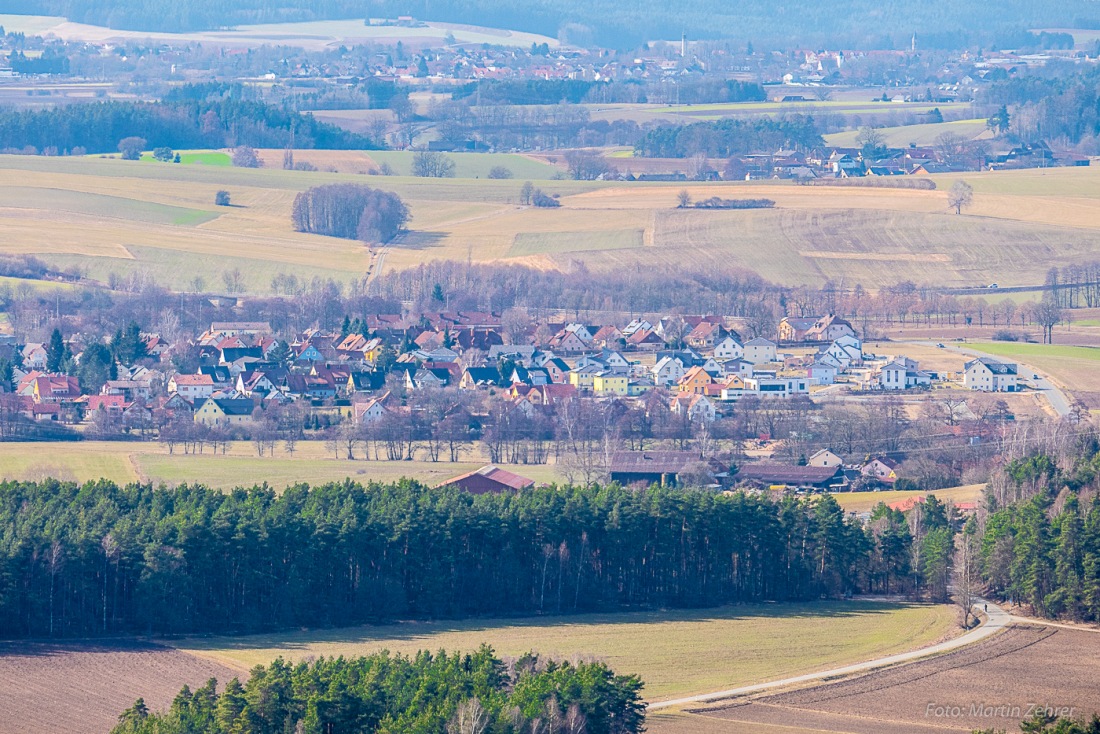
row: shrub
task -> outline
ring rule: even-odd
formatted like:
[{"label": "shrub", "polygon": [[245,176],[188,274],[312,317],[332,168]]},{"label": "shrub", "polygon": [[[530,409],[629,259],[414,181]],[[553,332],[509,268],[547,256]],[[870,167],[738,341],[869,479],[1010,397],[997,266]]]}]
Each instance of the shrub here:
[{"label": "shrub", "polygon": [[230,206],[230,193],[225,190],[219,190],[215,196],[215,205],[220,206]]},{"label": "shrub", "polygon": [[153,157],[160,162],[171,162],[175,156],[175,155],[172,149],[168,147],[156,147],[153,152]]},{"label": "shrub", "polygon": [[1006,329],[1002,329],[995,332],[992,337],[993,341],[1015,342],[1020,340],[1019,335]]},{"label": "shrub", "polygon": [[253,148],[249,146],[238,146],[233,150],[232,157],[232,164],[237,167],[252,168],[258,168],[262,167],[262,162]]},{"label": "shrub", "polygon": [[556,208],[561,206],[560,201],[544,192],[540,189],[536,189],[531,196],[531,202],[535,207],[546,208]]},{"label": "shrub", "polygon": [[488,172],[488,178],[493,179],[509,179],[513,178],[513,174],[511,170],[504,166],[495,166]]}]

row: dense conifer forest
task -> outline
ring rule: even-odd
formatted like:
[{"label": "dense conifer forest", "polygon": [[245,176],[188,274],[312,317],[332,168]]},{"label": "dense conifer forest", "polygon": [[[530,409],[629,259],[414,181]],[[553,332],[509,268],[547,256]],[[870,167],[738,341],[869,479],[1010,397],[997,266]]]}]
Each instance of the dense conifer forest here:
[{"label": "dense conifer forest", "polygon": [[193,485],[162,490],[140,485],[121,487],[105,481],[83,485],[51,481],[0,484],[0,637],[54,637],[125,633],[243,632],[300,626],[344,625],[392,619],[544,614],[654,607],[705,607],[737,602],[801,600],[863,592],[895,592],[922,577],[911,573],[909,532],[902,515],[884,508],[865,529],[830,499],[773,501],[746,494],[726,495],[700,490],[598,488],[534,489],[515,494],[474,496],[450,489],[430,489],[409,480],[390,485],[343,483],[309,488],[297,485],[280,494],[265,487],[223,493]]},{"label": "dense conifer forest", "polygon": [[67,105],[38,109],[0,107],[0,139],[6,149],[22,150],[30,147],[36,152],[52,150],[56,153],[117,153],[121,139],[135,136],[146,140],[149,148],[164,147],[176,149],[219,148],[243,145],[265,148],[281,148],[289,143],[293,119],[295,144],[299,148],[347,149],[380,147],[366,138],[316,120],[311,116],[258,102],[225,97],[197,100],[178,99],[159,103],[109,102]]}]

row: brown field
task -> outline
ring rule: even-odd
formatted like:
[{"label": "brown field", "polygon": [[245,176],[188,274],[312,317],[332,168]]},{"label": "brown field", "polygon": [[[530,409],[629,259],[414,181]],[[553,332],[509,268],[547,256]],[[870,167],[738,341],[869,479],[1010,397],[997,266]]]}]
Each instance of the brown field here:
[{"label": "brown field", "polygon": [[222,683],[239,674],[217,662],[196,657],[167,647],[136,641],[111,641],[102,643],[0,643],[0,734],[83,734],[107,732],[117,721],[117,716],[140,696],[154,710],[166,708],[185,683],[195,688],[213,676]]},{"label": "brown field", "polygon": [[[690,727],[681,731],[740,734],[772,731],[771,727],[787,727],[789,733],[843,732],[847,734],[932,734],[936,732],[966,732],[985,727],[1015,731],[1031,705],[1072,708],[1077,717],[1100,710],[1100,681],[1094,673],[1100,663],[1100,633],[1020,624],[974,645],[931,659],[902,665],[837,682],[718,706],[699,713],[722,721],[710,729],[693,717]],[[653,732],[680,731],[676,728],[653,728]]]},{"label": "brown field", "polygon": [[[952,179],[943,177],[938,191],[753,184],[632,184],[546,180],[547,164],[526,157],[471,153],[459,160],[459,179],[366,176],[356,174],[384,160],[401,172],[412,160],[406,152],[304,151],[296,159],[349,173],[250,170],[206,165],[141,163],[95,158],[0,157],[0,219],[0,253],[37,253],[58,267],[79,267],[102,282],[112,273],[146,271],[167,286],[186,290],[197,275],[208,289],[220,289],[224,271],[240,268],[247,292],[269,292],[274,275],[292,272],[305,281],[316,276],[347,282],[369,275],[376,261],[361,243],[294,232],[288,214],[297,191],[324,182],[355,181],[393,190],[406,199],[412,213],[411,232],[385,249],[384,269],[403,269],[434,259],[518,262],[544,268],[570,269],[576,261],[596,270],[641,266],[747,269],[784,284],[820,283],[823,279],[876,285],[905,279],[953,286],[1041,284],[1047,269],[1100,256],[1100,171],[1076,169],[968,174],[976,192],[974,206],[961,217],[947,212],[945,188]],[[675,210],[681,188],[696,198],[771,198],[775,209],[740,211]],[[547,191],[562,196],[559,210],[519,206],[519,190],[528,175]],[[488,180],[480,176],[498,161],[515,168],[515,180]],[[214,207],[213,198],[218,189],[230,190],[233,207]],[[281,150],[263,156],[281,166]]]}]

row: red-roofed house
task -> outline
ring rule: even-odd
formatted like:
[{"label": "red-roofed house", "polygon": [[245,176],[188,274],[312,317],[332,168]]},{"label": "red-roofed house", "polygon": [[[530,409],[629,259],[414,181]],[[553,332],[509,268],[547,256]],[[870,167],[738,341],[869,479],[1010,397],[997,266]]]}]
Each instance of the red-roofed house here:
[{"label": "red-roofed house", "polygon": [[488,465],[472,472],[458,476],[441,483],[436,487],[456,487],[473,494],[498,493],[509,491],[517,491],[534,486],[534,481],[492,465]]}]

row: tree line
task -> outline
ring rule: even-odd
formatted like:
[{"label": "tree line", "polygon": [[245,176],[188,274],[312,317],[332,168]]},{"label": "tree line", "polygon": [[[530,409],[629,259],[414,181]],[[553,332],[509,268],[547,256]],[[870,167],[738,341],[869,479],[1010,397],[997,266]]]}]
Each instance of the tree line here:
[{"label": "tree line", "polygon": [[42,108],[0,107],[0,138],[5,149],[98,153],[115,153],[123,138],[142,137],[152,145],[180,149],[234,147],[239,145],[282,148],[289,143],[293,125],[295,147],[341,149],[378,147],[371,140],[327,123],[320,122],[308,114],[302,114],[260,102],[223,97],[215,98],[144,103],[113,101]]},{"label": "tree line", "polygon": [[50,480],[40,483],[0,483],[0,636],[9,638],[82,636],[123,633],[235,633],[303,626],[345,625],[396,619],[572,613],[658,607],[698,607],[745,602],[803,600],[898,589],[911,576],[909,532],[902,517],[888,510],[881,524],[865,527],[847,516],[834,499],[773,501],[760,496],[655,488],[637,491],[611,486],[530,489],[513,494],[475,496],[448,488],[430,489],[408,479],[389,485],[346,482],[314,487],[297,485],[278,493],[266,486],[223,493],[196,485],[154,489],[146,484],[121,487],[105,480],[81,485]]},{"label": "tree line", "polygon": [[351,239],[358,239],[368,243],[387,243],[402,231],[410,216],[406,206],[397,194],[357,184],[330,184],[311,188],[298,194],[293,202],[292,219],[295,229],[299,231]]},{"label": "tree line", "polygon": [[234,677],[219,695],[214,678],[193,691],[185,685],[165,713],[150,713],[142,699],[121,714],[112,734],[233,734],[244,731],[260,734],[343,732],[409,732],[467,734],[518,734],[535,730],[569,734],[631,734],[642,731],[646,713],[639,694],[643,683],[634,675],[617,675],[603,662],[559,662],[530,654],[505,663],[486,645],[472,654],[421,652],[414,656],[390,655],[387,651],[359,658],[325,658],[291,665],[282,659],[253,668],[245,685]]},{"label": "tree line", "polygon": [[701,122],[688,125],[662,125],[649,129],[635,146],[635,155],[660,158],[686,158],[697,155],[727,158],[731,156],[763,151],[772,151],[784,148],[804,150],[822,145],[823,140],[812,116],[798,114],[783,118],[765,117],[746,119],[728,118],[712,122]]},{"label": "tree line", "polygon": [[1023,605],[1036,615],[1092,622],[1100,621],[1100,497],[1096,492],[1100,470],[1100,445],[1095,434],[1090,434],[1080,440],[1071,454],[1061,459],[1052,453],[1042,451],[1011,461],[994,484],[998,490],[993,497],[993,509],[985,520],[979,548],[982,580],[996,597]]}]

